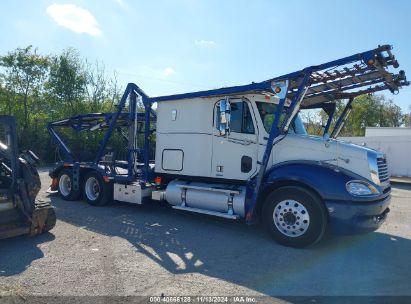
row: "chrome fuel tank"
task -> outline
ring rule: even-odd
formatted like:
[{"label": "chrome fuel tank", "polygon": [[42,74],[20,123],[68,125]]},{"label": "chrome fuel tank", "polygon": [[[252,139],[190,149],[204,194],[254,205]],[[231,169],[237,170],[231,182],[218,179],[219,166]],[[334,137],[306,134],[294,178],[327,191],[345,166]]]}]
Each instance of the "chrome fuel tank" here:
[{"label": "chrome fuel tank", "polygon": [[179,206],[184,205],[189,207],[220,212],[229,213],[231,208],[234,214],[244,217],[244,210],[246,189],[244,186],[240,186],[224,184],[211,183],[189,182],[174,180],[168,184],[165,195],[165,199],[172,205]]}]

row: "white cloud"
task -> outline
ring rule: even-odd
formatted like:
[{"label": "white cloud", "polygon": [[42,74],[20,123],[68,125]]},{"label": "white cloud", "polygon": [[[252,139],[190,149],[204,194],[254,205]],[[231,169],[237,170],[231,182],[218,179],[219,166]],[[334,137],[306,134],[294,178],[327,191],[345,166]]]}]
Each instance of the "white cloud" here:
[{"label": "white cloud", "polygon": [[89,11],[85,9],[72,4],[51,4],[47,9],[47,14],[51,16],[56,23],[60,26],[67,28],[77,33],[84,33],[88,34],[92,36],[100,36],[102,33],[95,18]]},{"label": "white cloud", "polygon": [[163,71],[163,75],[166,76],[170,76],[176,73],[176,71],[171,67],[166,67]]},{"label": "white cloud", "polygon": [[125,4],[123,0],[114,0],[117,4],[123,8],[127,7],[125,5]]},{"label": "white cloud", "polygon": [[194,44],[197,46],[202,47],[213,47],[217,45],[215,41],[209,40],[195,40]]}]

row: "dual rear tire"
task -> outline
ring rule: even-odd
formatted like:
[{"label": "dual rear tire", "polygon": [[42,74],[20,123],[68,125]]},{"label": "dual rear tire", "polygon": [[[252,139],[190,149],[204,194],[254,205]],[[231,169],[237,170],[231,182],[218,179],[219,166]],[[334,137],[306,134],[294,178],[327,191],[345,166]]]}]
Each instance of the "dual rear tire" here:
[{"label": "dual rear tire", "polygon": [[81,190],[75,190],[74,187],[73,174],[72,170],[68,169],[64,169],[59,173],[58,182],[58,192],[62,199],[70,201],[79,199],[81,194]]},{"label": "dual rear tire", "polygon": [[59,180],[58,187],[59,193],[62,199],[71,201],[79,199],[82,193],[84,197],[89,204],[95,206],[101,206],[106,205],[112,200],[113,188],[112,182],[105,182],[102,176],[99,172],[93,170],[88,172],[81,181],[80,186],[81,190],[75,190],[73,180],[73,174],[72,170],[68,169],[63,169],[59,175]]},{"label": "dual rear tire", "polygon": [[97,206],[103,206],[108,204],[112,199],[113,191],[113,187],[112,182],[104,182],[102,175],[95,171],[91,171],[84,177],[83,188],[84,196],[86,200],[90,205]]}]

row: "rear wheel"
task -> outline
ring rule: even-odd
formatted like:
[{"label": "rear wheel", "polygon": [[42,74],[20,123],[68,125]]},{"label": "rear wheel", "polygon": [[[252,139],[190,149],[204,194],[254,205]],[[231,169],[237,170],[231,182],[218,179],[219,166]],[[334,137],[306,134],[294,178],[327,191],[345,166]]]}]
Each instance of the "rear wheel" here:
[{"label": "rear wheel", "polygon": [[278,243],[292,247],[304,247],[315,244],[322,239],[326,230],[327,222],[327,216],[325,208],[320,199],[310,191],[300,187],[294,186],[286,186],[278,189],[270,193],[267,197],[264,203],[262,216],[264,225],[268,231]]},{"label": "rear wheel", "polygon": [[73,174],[72,170],[68,169],[64,169],[60,172],[59,177],[58,188],[60,196],[65,200],[75,200],[79,198],[81,193],[80,190],[74,190],[73,179]]},{"label": "rear wheel", "polygon": [[100,206],[107,205],[112,199],[112,194],[113,192],[112,187],[112,183],[106,183],[98,172],[94,171],[90,171],[86,176],[84,180],[84,194],[87,201],[90,205],[96,206]]}]

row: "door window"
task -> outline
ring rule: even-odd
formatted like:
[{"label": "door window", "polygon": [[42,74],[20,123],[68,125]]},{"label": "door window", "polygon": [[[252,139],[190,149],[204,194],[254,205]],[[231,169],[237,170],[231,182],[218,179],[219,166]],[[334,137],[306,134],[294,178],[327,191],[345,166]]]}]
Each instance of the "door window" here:
[{"label": "door window", "polygon": [[[249,106],[246,101],[231,101],[230,104],[231,109],[230,122],[230,131],[232,132],[250,134],[254,134],[255,130],[251,113]],[[219,107],[217,107],[217,116],[216,114],[217,120],[220,115]],[[218,123],[215,124],[218,126]]]}]

